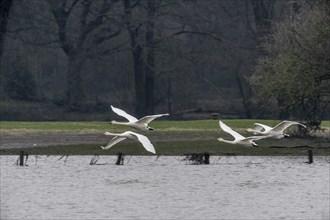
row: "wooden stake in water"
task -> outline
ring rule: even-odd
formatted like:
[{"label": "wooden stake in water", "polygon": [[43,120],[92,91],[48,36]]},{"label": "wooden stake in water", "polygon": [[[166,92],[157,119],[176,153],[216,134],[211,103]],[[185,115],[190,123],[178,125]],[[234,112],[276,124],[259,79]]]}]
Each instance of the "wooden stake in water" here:
[{"label": "wooden stake in water", "polygon": [[124,163],[124,154],[120,153],[117,154],[118,156],[117,160],[116,165],[123,165]]},{"label": "wooden stake in water", "polygon": [[210,164],[209,160],[210,158],[210,154],[206,152],[207,153],[192,153],[191,155],[187,155],[185,159],[183,160],[187,160],[193,162],[191,163],[195,165],[200,164]]},{"label": "wooden stake in water", "polygon": [[[26,153],[23,152],[25,151],[20,151],[19,157],[16,162],[16,165],[25,166],[27,166],[27,162],[28,158],[29,155]],[[25,163],[24,160],[24,156],[26,157],[25,159]]]},{"label": "wooden stake in water", "polygon": [[208,153],[204,153],[204,164],[210,164],[209,160],[210,156],[210,154]]},{"label": "wooden stake in water", "polygon": [[24,151],[20,151],[19,161],[19,165],[22,166],[24,166]]},{"label": "wooden stake in water", "polygon": [[308,164],[314,163],[313,162],[313,151],[312,150],[308,150]]}]

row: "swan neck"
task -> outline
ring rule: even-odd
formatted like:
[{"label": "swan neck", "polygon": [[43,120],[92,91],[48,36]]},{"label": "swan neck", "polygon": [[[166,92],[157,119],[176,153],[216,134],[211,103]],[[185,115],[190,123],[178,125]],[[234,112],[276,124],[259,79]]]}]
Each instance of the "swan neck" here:
[{"label": "swan neck", "polygon": [[110,124],[124,125],[128,124],[125,122],[118,122],[114,120],[110,122],[112,123]]},{"label": "swan neck", "polygon": [[232,141],[226,140],[222,138],[217,139],[222,142],[228,143],[232,144],[234,142]]}]

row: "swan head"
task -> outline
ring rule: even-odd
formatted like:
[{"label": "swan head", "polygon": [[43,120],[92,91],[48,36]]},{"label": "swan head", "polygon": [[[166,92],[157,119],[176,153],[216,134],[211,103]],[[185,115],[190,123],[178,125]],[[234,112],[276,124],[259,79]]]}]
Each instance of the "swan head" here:
[{"label": "swan head", "polygon": [[250,132],[254,132],[256,131],[250,128],[249,128],[247,129],[246,130],[246,131]]},{"label": "swan head", "polygon": [[283,132],[283,137],[285,138],[289,138],[291,136],[288,134],[284,134]]},{"label": "swan head", "polygon": [[147,126],[147,129],[149,130],[153,130],[155,129],[149,126]]},{"label": "swan head", "polygon": [[109,123],[111,124],[115,124],[116,122],[117,121],[113,120]]},{"label": "swan head", "polygon": [[224,139],[222,138],[218,138],[218,141],[222,142]]}]

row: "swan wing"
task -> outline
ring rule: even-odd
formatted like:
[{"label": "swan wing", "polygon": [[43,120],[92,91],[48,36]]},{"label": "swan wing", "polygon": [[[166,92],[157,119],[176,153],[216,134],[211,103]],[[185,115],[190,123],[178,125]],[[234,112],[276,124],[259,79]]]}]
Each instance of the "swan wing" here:
[{"label": "swan wing", "polygon": [[248,140],[252,140],[251,141],[263,139],[268,137],[270,136],[250,136],[245,138]]},{"label": "swan wing", "polygon": [[115,136],[105,147],[101,146],[102,149],[106,150],[110,148],[116,144],[126,139],[125,137]]},{"label": "swan wing", "polygon": [[228,133],[234,137],[236,139],[243,139],[246,138],[235,131],[233,130],[228,126],[221,121],[219,121],[219,124],[222,130]]},{"label": "swan wing", "polygon": [[254,123],[253,129],[258,132],[262,131],[263,129],[265,132],[271,130],[272,128],[272,127],[259,123]]},{"label": "swan wing", "polygon": [[306,126],[300,123],[292,121],[283,121],[281,122],[272,129],[275,131],[282,132],[289,127],[293,125],[300,125],[306,128]]},{"label": "swan wing", "polygon": [[134,122],[138,121],[138,119],[131,115],[125,112],[125,111],[115,107],[114,108],[111,104],[111,107],[113,111],[114,112],[119,115],[126,118],[129,122]]},{"label": "swan wing", "polygon": [[164,116],[168,116],[169,114],[167,113],[165,114],[152,115],[146,116],[138,120],[138,123],[147,124],[154,120],[154,119]]},{"label": "swan wing", "polygon": [[154,154],[156,154],[156,153],[155,149],[153,145],[147,137],[143,135],[133,132],[128,132],[132,135],[136,136],[138,140],[142,143],[143,147],[148,151]]}]

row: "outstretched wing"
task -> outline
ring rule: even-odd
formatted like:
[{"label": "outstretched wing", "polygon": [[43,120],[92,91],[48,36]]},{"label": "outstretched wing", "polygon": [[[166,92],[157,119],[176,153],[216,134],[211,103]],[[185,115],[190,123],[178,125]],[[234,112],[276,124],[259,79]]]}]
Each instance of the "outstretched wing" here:
[{"label": "outstretched wing", "polygon": [[228,126],[221,121],[219,121],[219,124],[222,130],[230,134],[236,139],[244,139],[245,137],[241,135],[240,134],[233,130]]},{"label": "outstretched wing", "polygon": [[145,149],[150,152],[154,154],[156,154],[155,148],[154,147],[150,141],[146,136],[133,132],[128,131],[130,132],[129,133],[137,137],[137,138],[142,144]]},{"label": "outstretched wing", "polygon": [[250,136],[245,138],[248,140],[252,140],[250,141],[258,140],[270,137],[268,136]]},{"label": "outstretched wing", "polygon": [[121,116],[126,118],[129,122],[136,122],[138,119],[131,115],[125,112],[125,111],[118,108],[114,107],[111,105],[112,110],[117,114]]},{"label": "outstretched wing", "polygon": [[107,144],[108,145],[104,147],[102,146],[100,147],[104,150],[106,150],[110,148],[116,144],[126,139],[125,137],[116,136]]},{"label": "outstretched wing", "polygon": [[265,130],[264,131],[266,132],[272,129],[272,127],[259,123],[254,123],[253,130],[257,131],[258,132]]},{"label": "outstretched wing", "polygon": [[300,123],[292,121],[283,121],[281,122],[273,128],[274,131],[278,131],[282,132],[289,127],[293,125],[298,125],[302,126],[306,128],[306,126]]},{"label": "outstretched wing", "polygon": [[146,116],[138,120],[139,123],[146,124],[150,123],[152,121],[157,118],[164,116],[168,116],[169,114],[168,113],[164,114],[152,115]]}]

